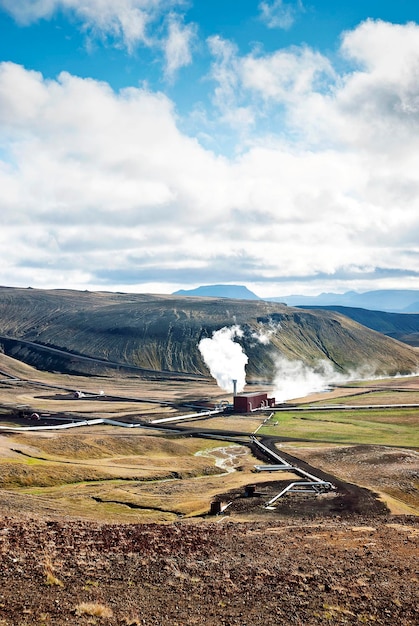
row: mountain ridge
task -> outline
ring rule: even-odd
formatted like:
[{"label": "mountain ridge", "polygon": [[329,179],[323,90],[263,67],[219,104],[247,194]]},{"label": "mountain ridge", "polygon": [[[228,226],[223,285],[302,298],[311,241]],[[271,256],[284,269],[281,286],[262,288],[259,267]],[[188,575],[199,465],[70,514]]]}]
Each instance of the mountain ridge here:
[{"label": "mountain ridge", "polygon": [[319,309],[336,311],[371,329],[408,344],[415,347],[419,347],[419,314],[413,313],[402,313],[377,311],[360,308],[337,306],[315,306],[303,305],[298,308],[313,310]]},{"label": "mountain ridge", "polygon": [[218,297],[249,300],[259,300],[261,299],[253,292],[244,286],[240,285],[218,284],[214,285],[201,286],[197,288],[189,290],[178,290],[171,295],[182,296],[207,297]]},{"label": "mountain ridge", "polygon": [[303,296],[297,295],[283,296],[272,298],[268,298],[268,301],[280,301],[292,306],[305,306],[309,305],[318,306],[343,306],[355,308],[362,308],[377,311],[404,313],[419,313],[419,290],[371,290],[373,291],[361,292],[349,291],[342,294],[330,293],[322,293],[316,296]]},{"label": "mountain ridge", "polygon": [[[299,360],[313,368],[321,361],[328,361],[338,371],[343,372],[368,366],[370,370],[382,374],[411,373],[418,369],[419,355],[413,348],[365,327],[335,311],[297,309],[261,300],[248,301],[223,298],[211,298],[103,292],[80,292],[72,290],[49,290],[0,288],[0,335],[18,341],[12,345],[0,342],[6,354],[39,368],[76,373],[97,371],[94,360],[160,372],[180,372],[208,376],[208,369],[198,348],[201,339],[212,337],[214,332],[224,327],[241,326],[240,344],[249,358],[247,373],[250,379],[273,378],[278,359]],[[69,354],[52,354],[52,348]],[[33,343],[29,345],[19,344],[19,340]],[[84,362],[74,356],[88,357]],[[36,350],[36,343],[44,349]],[[47,355],[44,348],[51,348]]]},{"label": "mountain ridge", "polygon": [[285,304],[289,306],[343,306],[357,308],[365,308],[371,310],[378,310],[386,312],[411,313],[419,313],[419,290],[373,290],[365,292],[348,291],[342,294],[330,292],[324,292],[315,296],[293,295],[261,298],[246,287],[241,285],[217,284],[213,285],[204,285],[193,289],[176,291],[173,295],[181,295],[191,297],[225,297],[241,299],[256,299]]}]

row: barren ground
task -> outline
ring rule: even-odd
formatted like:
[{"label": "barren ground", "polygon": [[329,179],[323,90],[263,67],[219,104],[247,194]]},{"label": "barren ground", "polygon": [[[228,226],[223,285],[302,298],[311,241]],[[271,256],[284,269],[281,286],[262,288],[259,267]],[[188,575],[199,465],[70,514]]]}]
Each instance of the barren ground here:
[{"label": "barren ground", "polygon": [[158,626],[164,625],[251,626],[358,624],[413,626],[418,625],[418,573],[417,552],[419,536],[418,518],[382,518],[356,516],[350,519],[326,519],[314,521],[309,519],[273,520],[266,522],[179,523],[167,525],[101,525],[79,522],[2,518],[0,538],[1,562],[0,623],[9,626],[83,624],[135,625]]}]

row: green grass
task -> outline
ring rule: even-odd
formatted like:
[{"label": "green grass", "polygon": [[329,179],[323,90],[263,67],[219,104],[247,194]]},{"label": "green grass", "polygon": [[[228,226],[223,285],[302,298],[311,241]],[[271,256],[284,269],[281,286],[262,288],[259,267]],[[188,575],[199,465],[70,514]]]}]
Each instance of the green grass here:
[{"label": "green grass", "polygon": [[362,410],[353,411],[349,410],[313,411],[293,411],[276,413],[258,433],[262,435],[266,434],[303,439],[309,441],[320,441],[345,444],[371,444],[410,447],[414,448],[419,447],[418,409]]},{"label": "green grass", "polygon": [[321,401],[309,403],[311,406],[322,405],[356,405],[393,404],[419,404],[419,391],[413,390],[385,390],[381,391],[371,391],[358,394],[329,399],[322,399]]}]

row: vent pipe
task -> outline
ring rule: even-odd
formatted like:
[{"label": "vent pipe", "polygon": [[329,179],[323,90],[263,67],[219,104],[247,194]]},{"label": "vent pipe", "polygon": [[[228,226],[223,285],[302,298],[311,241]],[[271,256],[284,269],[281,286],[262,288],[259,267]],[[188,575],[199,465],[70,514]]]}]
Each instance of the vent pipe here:
[{"label": "vent pipe", "polygon": [[232,380],[233,386],[233,395],[236,396],[237,394],[237,380],[235,379]]}]

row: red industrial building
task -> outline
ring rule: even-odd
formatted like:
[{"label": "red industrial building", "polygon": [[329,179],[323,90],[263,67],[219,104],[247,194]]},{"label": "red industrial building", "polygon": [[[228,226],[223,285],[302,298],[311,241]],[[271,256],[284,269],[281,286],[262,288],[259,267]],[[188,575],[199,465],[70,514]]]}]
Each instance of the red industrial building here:
[{"label": "red industrial building", "polygon": [[239,413],[246,413],[263,408],[267,408],[275,406],[275,398],[268,398],[267,393],[259,392],[254,392],[252,393],[245,393],[239,394],[234,396],[234,412]]}]

